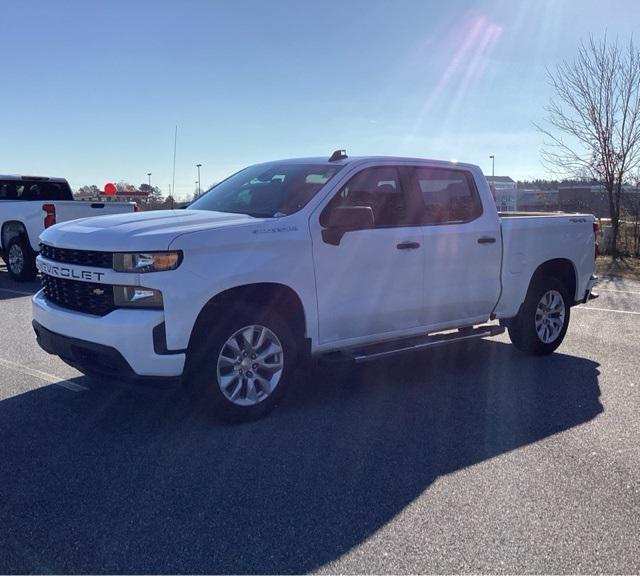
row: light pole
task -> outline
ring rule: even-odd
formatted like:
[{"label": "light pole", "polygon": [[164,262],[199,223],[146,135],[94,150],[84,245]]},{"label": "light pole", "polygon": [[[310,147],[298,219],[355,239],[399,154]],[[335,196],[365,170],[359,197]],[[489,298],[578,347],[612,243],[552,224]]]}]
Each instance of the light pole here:
[{"label": "light pole", "polygon": [[150,171],[148,174],[147,172],[148,180],[148,184],[150,188],[151,186],[151,177],[152,173]]},{"label": "light pole", "polygon": [[490,155],[489,157],[492,161],[492,180],[491,187],[492,193],[495,200],[495,157],[494,155]]},{"label": "light pole", "polygon": [[197,165],[196,163],[198,173],[197,188],[197,195],[199,196],[201,192],[201,186],[200,181],[201,183],[200,173],[200,169],[202,165],[203,164],[198,163]]}]

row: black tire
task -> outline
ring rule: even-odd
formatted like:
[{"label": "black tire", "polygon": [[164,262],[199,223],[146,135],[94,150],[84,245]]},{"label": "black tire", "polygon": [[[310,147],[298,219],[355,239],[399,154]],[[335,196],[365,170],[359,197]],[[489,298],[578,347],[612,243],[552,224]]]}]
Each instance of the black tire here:
[{"label": "black tire", "polygon": [[[507,323],[510,338],[515,347],[528,354],[535,355],[548,355],[555,351],[561,344],[566,334],[570,320],[570,302],[565,285],[555,277],[541,277],[533,281],[518,315]],[[540,336],[536,327],[536,314],[542,298],[551,291],[555,291],[561,295],[564,307],[564,317],[560,331],[552,341],[546,343]],[[557,315],[552,315],[554,319],[561,316]]]},{"label": "black tire", "polygon": [[10,275],[13,280],[19,282],[24,282],[34,280],[37,274],[36,261],[35,263],[36,254],[32,249],[27,239],[23,236],[17,236],[8,241],[4,257],[7,268]]},{"label": "black tire", "polygon": [[[299,346],[289,326],[280,315],[273,311],[248,305],[242,312],[235,307],[229,318],[221,320],[219,316],[211,321],[208,327],[200,326],[188,350],[186,382],[196,396],[197,400],[207,405],[214,415],[228,422],[243,422],[255,420],[265,416],[277,406],[295,379]],[[269,394],[253,405],[239,405],[233,402],[223,393],[218,377],[219,371],[218,367],[219,359],[228,340],[236,333],[249,326],[261,326],[266,328],[276,336],[282,348],[282,370],[278,381]],[[246,388],[247,379],[242,377],[242,386]]]}]

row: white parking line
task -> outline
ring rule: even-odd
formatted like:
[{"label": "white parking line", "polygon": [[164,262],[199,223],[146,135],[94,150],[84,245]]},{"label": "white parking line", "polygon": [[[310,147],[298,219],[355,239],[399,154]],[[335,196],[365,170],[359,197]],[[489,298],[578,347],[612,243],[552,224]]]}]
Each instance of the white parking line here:
[{"label": "white parking line", "polygon": [[579,310],[589,310],[602,311],[618,313],[636,315],[640,315],[640,312],[634,311],[619,310],[613,309],[601,308],[589,306],[578,306],[574,308],[573,307],[572,311],[576,309]]},{"label": "white parking line", "polygon": [[629,291],[623,290],[611,289],[596,287],[594,291],[597,293],[599,291],[613,292],[631,294],[636,294],[640,295],[640,291]]},{"label": "white parking line", "polygon": [[0,358],[0,365],[10,369],[39,379],[50,384],[55,384],[75,392],[82,392],[88,390],[88,388],[84,386],[67,380],[45,372],[38,370],[10,361]]}]

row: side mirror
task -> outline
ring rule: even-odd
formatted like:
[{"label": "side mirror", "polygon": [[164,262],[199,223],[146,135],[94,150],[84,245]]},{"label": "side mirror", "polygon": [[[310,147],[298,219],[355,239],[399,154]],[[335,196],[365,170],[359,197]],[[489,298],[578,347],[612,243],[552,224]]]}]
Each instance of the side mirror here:
[{"label": "side mirror", "polygon": [[372,208],[367,206],[337,206],[330,211],[326,224],[326,228],[322,231],[323,239],[327,244],[338,245],[346,232],[371,228],[374,226],[374,216]]}]

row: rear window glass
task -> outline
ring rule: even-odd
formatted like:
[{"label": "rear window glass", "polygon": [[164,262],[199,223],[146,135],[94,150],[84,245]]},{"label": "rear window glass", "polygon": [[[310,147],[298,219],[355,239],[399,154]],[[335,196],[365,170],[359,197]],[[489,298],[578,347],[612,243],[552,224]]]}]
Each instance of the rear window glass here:
[{"label": "rear window glass", "polygon": [[46,201],[67,200],[72,200],[72,193],[67,182],[32,181],[34,180],[4,180],[0,182],[0,200]]}]

